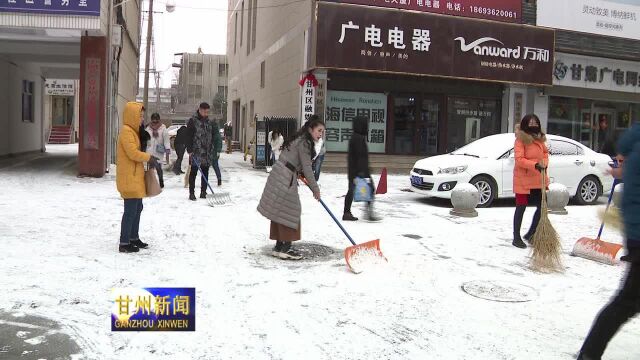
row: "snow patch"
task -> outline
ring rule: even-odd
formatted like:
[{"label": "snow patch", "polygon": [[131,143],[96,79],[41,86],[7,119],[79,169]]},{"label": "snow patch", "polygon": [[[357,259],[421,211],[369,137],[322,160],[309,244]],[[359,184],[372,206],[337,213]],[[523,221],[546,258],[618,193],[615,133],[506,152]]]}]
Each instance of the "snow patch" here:
[{"label": "snow patch", "polygon": [[43,336],[39,336],[32,338],[23,341],[25,342],[32,345],[38,345],[44,343],[46,340],[47,339]]}]

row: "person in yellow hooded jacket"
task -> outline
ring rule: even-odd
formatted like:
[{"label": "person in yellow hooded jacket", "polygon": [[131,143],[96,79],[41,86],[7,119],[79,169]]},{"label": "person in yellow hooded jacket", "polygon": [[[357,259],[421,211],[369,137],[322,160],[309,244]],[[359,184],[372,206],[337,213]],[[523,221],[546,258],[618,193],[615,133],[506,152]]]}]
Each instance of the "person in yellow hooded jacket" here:
[{"label": "person in yellow hooded jacket", "polygon": [[139,240],[139,228],[140,218],[143,207],[142,198],[146,196],[146,191],[144,179],[144,162],[148,162],[152,168],[156,166],[159,159],[141,150],[140,130],[144,120],[144,107],[140,103],[130,102],[125,106],[123,125],[119,133],[117,145],[116,172],[116,179],[117,189],[124,200],[124,211],[122,219],[119,246],[119,252],[138,252],[140,248],[145,248],[149,245]]}]

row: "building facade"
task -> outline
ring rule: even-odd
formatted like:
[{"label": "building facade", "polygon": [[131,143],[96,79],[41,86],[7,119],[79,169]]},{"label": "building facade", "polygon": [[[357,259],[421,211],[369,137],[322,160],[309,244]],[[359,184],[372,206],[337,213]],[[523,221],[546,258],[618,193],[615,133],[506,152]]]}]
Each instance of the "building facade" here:
[{"label": "building facade", "polygon": [[[545,120],[548,132],[574,139],[598,151],[602,150],[605,141],[615,142],[618,138],[633,122],[640,121],[640,6],[633,6],[627,1],[617,1],[603,2],[591,0],[538,0],[536,8],[535,24],[556,29],[556,53],[553,72],[553,84],[540,89],[535,99],[535,109]],[[569,18],[573,21],[560,20]]]},{"label": "building facade", "polygon": [[0,113],[0,157],[45,150],[47,141],[54,125],[69,126],[79,144],[79,174],[91,176],[103,176],[110,163],[115,162],[115,146],[125,103],[135,99],[139,59],[140,33],[140,0],[89,0],[65,2],[5,2],[0,7]]},{"label": "building facade", "polygon": [[201,102],[206,102],[213,106],[215,111],[211,111],[213,117],[218,119],[222,118],[222,104],[226,104],[228,89],[228,77],[229,67],[226,55],[206,54],[200,52],[198,53],[184,53],[180,54],[181,60],[179,64],[173,64],[179,68],[179,76],[177,85],[174,87],[175,91],[176,112],[183,113],[186,108],[191,115]]},{"label": "building facade", "polygon": [[[567,131],[566,119],[555,116],[559,107],[571,106],[571,121],[579,122],[580,109],[593,109],[589,114],[591,129],[595,118],[619,118],[626,126],[634,117],[636,93],[610,88],[608,94],[593,94],[587,86],[561,83],[557,76],[558,60],[575,55],[591,56],[598,54],[615,59],[616,63],[599,63],[607,75],[619,80],[620,72],[636,72],[633,62],[638,60],[638,41],[621,35],[577,33],[572,29],[537,23],[538,12],[547,5],[540,1],[501,1],[499,6],[484,6],[482,0],[378,2],[371,0],[319,1],[291,4],[282,9],[265,0],[261,2],[231,0],[227,42],[230,66],[229,111],[234,128],[234,138],[244,145],[254,137],[256,119],[273,116],[290,116],[303,119],[313,113],[320,115],[327,124],[327,148],[330,153],[346,152],[353,116],[364,115],[370,118],[369,148],[371,152],[392,156],[397,155],[429,156],[454,150],[478,138],[497,133],[513,131],[514,127],[526,113],[537,112],[548,131],[588,143],[577,135],[576,124]],[[610,10],[619,17],[632,17],[633,6],[620,5],[626,9]],[[312,74],[317,86],[310,81],[297,83],[308,74]],[[597,148],[598,144],[591,139],[588,145]],[[622,103],[617,105],[610,102],[615,98]],[[591,102],[577,101],[578,96]],[[619,129],[614,120],[611,128]]]}]

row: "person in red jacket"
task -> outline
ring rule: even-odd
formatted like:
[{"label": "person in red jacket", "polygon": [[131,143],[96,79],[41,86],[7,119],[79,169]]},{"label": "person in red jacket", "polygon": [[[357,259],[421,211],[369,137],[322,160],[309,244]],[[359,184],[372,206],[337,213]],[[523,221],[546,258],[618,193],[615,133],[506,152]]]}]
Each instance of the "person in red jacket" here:
[{"label": "person in red jacket", "polygon": [[[539,118],[534,114],[525,115],[516,131],[516,138],[514,146],[515,158],[514,176],[513,181],[516,198],[516,207],[514,215],[514,238],[512,244],[519,248],[527,248],[521,237],[520,230],[525,210],[528,205],[535,205],[536,209],[530,229],[523,237],[530,243],[539,222],[541,213],[542,187],[541,171],[548,166],[549,153],[546,144],[546,137],[541,128]],[[545,180],[545,187],[549,184],[548,176]]]}]

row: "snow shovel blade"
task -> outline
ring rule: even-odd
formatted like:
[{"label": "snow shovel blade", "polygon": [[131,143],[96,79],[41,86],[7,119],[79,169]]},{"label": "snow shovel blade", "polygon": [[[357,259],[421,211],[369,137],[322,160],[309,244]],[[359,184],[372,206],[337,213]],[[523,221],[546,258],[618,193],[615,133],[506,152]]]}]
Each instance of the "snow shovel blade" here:
[{"label": "snow shovel blade", "polygon": [[388,261],[381,251],[380,246],[380,240],[376,239],[367,242],[352,246],[346,248],[344,252],[345,259],[348,267],[352,272],[357,274],[360,273],[372,265],[383,263]]},{"label": "snow shovel blade", "polygon": [[209,196],[207,196],[207,199],[209,203],[209,205],[213,207],[220,206],[230,205],[232,202],[229,193],[218,192],[213,194]]},{"label": "snow shovel blade", "polygon": [[580,257],[599,262],[610,265],[614,265],[618,263],[618,254],[623,246],[620,244],[606,242],[599,239],[592,239],[587,237],[583,237],[578,240],[574,246],[571,255]]}]

